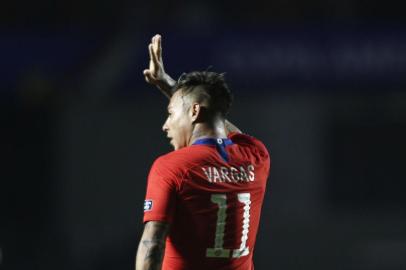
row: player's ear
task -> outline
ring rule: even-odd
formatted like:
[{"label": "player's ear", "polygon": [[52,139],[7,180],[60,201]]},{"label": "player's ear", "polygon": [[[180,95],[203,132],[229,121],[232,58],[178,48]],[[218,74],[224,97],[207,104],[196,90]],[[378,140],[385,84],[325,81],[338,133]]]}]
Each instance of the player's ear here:
[{"label": "player's ear", "polygon": [[191,106],[190,112],[190,116],[193,123],[196,122],[197,122],[201,119],[202,115],[202,108],[200,104],[198,103],[193,103]]}]

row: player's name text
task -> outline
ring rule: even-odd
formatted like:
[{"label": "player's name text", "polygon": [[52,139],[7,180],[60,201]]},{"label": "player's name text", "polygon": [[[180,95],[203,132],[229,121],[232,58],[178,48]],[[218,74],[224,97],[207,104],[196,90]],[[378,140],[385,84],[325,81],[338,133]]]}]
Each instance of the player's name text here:
[{"label": "player's name text", "polygon": [[251,164],[247,166],[231,167],[213,167],[215,166],[207,167],[201,167],[208,181],[212,183],[221,183],[225,182],[234,183],[247,182],[251,182],[255,180],[255,175],[254,166]]}]

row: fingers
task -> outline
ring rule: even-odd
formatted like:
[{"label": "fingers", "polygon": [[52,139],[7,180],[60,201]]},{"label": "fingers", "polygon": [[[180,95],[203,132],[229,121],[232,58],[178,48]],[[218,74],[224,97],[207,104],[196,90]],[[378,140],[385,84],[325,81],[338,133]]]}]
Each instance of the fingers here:
[{"label": "fingers", "polygon": [[161,39],[162,39],[160,35],[158,34],[156,34],[156,35],[152,37],[151,42],[153,50],[153,52],[155,55],[158,61],[162,61],[162,52]]},{"label": "fingers", "polygon": [[152,55],[154,54],[153,51],[153,45],[151,42],[148,46],[150,60],[153,61],[154,56]]},{"label": "fingers", "polygon": [[162,61],[162,44],[161,46],[162,41],[162,37],[160,35],[156,35],[156,53],[158,57],[158,60],[161,61]]},{"label": "fingers", "polygon": [[154,41],[153,43],[149,45],[149,49],[150,59],[157,68],[159,66],[159,62],[158,57],[156,53],[156,49],[153,47],[155,47],[154,45]]},{"label": "fingers", "polygon": [[155,84],[160,78],[156,77],[161,73],[159,72],[163,72],[162,60],[162,54],[161,56],[162,51],[161,42],[161,36],[157,34],[157,35],[153,36],[151,40],[151,42],[148,46],[149,56],[150,58],[149,69],[145,69],[143,72],[145,79],[148,83]]}]

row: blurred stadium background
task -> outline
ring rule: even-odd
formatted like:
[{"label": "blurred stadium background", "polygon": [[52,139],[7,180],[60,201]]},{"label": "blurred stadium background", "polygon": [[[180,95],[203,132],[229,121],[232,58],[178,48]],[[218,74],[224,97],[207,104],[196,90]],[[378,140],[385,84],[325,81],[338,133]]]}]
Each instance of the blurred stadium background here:
[{"label": "blurred stadium background", "polygon": [[0,265],[1,269],[73,269],[78,270],[133,269],[134,256],[142,228],[142,208],[147,174],[153,159],[171,150],[161,130],[165,117],[166,99],[145,83],[141,71],[147,66],[148,56],[146,46],[154,33],[163,34],[165,69],[175,77],[186,71],[205,69],[210,65],[214,71],[225,72],[236,98],[230,119],[246,132],[263,140],[272,152],[273,165],[255,253],[256,269],[308,269],[383,270],[406,269],[406,158],[406,18],[402,6],[396,1],[335,0],[209,1],[132,1],[24,0],[2,2],[0,10],[0,96],[1,120]]}]

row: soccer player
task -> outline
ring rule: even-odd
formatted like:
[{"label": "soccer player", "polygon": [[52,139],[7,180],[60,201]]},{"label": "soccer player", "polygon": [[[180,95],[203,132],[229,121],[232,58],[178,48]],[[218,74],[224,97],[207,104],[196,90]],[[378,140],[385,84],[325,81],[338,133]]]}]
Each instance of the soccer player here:
[{"label": "soccer player", "polygon": [[244,134],[226,119],[232,100],[230,92],[225,82],[223,74],[205,71],[183,74],[176,83],[164,70],[161,50],[161,36],[155,35],[149,45],[150,62],[149,69],[143,70],[146,81],[158,87],[170,100],[168,108],[168,116],[163,128],[175,150],[160,157],[154,162],[149,173],[144,208],[144,219],[145,227],[138,249],[136,259],[136,269],[195,270],[253,270],[253,252],[260,219],[260,215],[266,184],[270,169],[270,156],[266,148],[259,140]]}]

